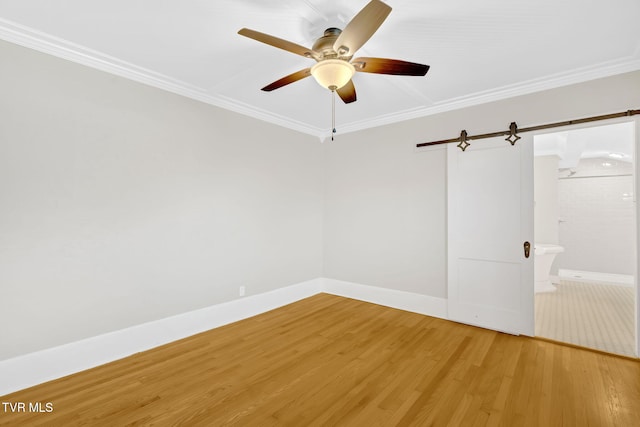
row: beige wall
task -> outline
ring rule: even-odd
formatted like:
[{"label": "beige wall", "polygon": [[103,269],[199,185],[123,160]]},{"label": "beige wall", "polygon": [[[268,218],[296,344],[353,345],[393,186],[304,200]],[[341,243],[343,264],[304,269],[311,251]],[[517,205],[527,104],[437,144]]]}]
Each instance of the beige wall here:
[{"label": "beige wall", "polygon": [[0,41],[0,325],[0,360],[237,298],[240,285],[251,295],[322,276],[322,189],[321,148],[318,139]]},{"label": "beige wall", "polygon": [[640,71],[564,87],[367,130],[351,134],[339,135],[335,142],[324,144],[326,170],[324,240],[324,277],[446,298],[446,152],[442,149],[418,153],[413,149],[418,143],[457,137],[464,128],[471,135],[507,129],[513,120],[522,127],[640,108]]},{"label": "beige wall", "polygon": [[534,157],[534,208],[535,212],[534,217],[534,239],[536,243],[543,243],[558,244],[559,240],[559,236],[558,187],[558,168],[559,158],[554,155]]},{"label": "beige wall", "polygon": [[630,109],[640,106],[640,72],[627,74],[344,135],[322,145],[317,139],[0,41],[0,321],[4,326],[0,333],[0,360],[237,298],[240,285],[251,295],[322,276],[436,297],[446,298],[446,156],[443,147],[417,153],[415,143],[457,136],[462,128],[473,134],[505,129],[512,120],[524,126]]}]

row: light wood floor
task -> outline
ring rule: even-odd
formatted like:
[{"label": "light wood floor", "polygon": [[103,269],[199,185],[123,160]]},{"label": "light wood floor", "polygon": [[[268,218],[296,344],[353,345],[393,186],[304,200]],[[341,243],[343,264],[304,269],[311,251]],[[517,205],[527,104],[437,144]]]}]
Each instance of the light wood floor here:
[{"label": "light wood floor", "polygon": [[279,425],[302,426],[427,426],[431,425],[474,426],[496,425],[515,426],[633,426],[640,420],[640,362],[524,337],[517,337],[326,294],[320,294],[282,308],[84,372],[0,398],[1,402],[52,402],[53,413],[4,413],[0,406],[0,424],[62,426],[85,425],[145,425],[262,426]]}]

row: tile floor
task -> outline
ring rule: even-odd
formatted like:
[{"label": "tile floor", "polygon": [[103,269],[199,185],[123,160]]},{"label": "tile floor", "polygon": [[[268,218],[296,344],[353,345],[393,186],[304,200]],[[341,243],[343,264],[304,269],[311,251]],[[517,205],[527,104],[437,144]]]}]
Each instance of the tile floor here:
[{"label": "tile floor", "polygon": [[557,291],[550,293],[539,293],[535,295],[535,332],[537,336],[628,356],[635,356],[634,306],[635,288],[609,284],[578,282],[563,280],[557,286]]}]

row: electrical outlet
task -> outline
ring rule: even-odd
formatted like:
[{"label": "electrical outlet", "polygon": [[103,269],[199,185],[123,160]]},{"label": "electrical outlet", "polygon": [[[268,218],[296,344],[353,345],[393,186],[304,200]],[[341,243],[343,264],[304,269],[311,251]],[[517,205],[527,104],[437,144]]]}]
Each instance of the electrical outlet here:
[{"label": "electrical outlet", "polygon": [[245,286],[240,286],[239,289],[239,296],[245,296]]}]

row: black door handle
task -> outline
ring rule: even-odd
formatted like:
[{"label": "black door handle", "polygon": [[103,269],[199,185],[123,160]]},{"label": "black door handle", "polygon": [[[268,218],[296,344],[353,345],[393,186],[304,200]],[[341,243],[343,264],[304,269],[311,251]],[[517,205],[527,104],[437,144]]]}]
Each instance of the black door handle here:
[{"label": "black door handle", "polygon": [[529,258],[530,254],[530,249],[531,247],[530,242],[526,241],[524,243],[524,252],[525,258]]}]

